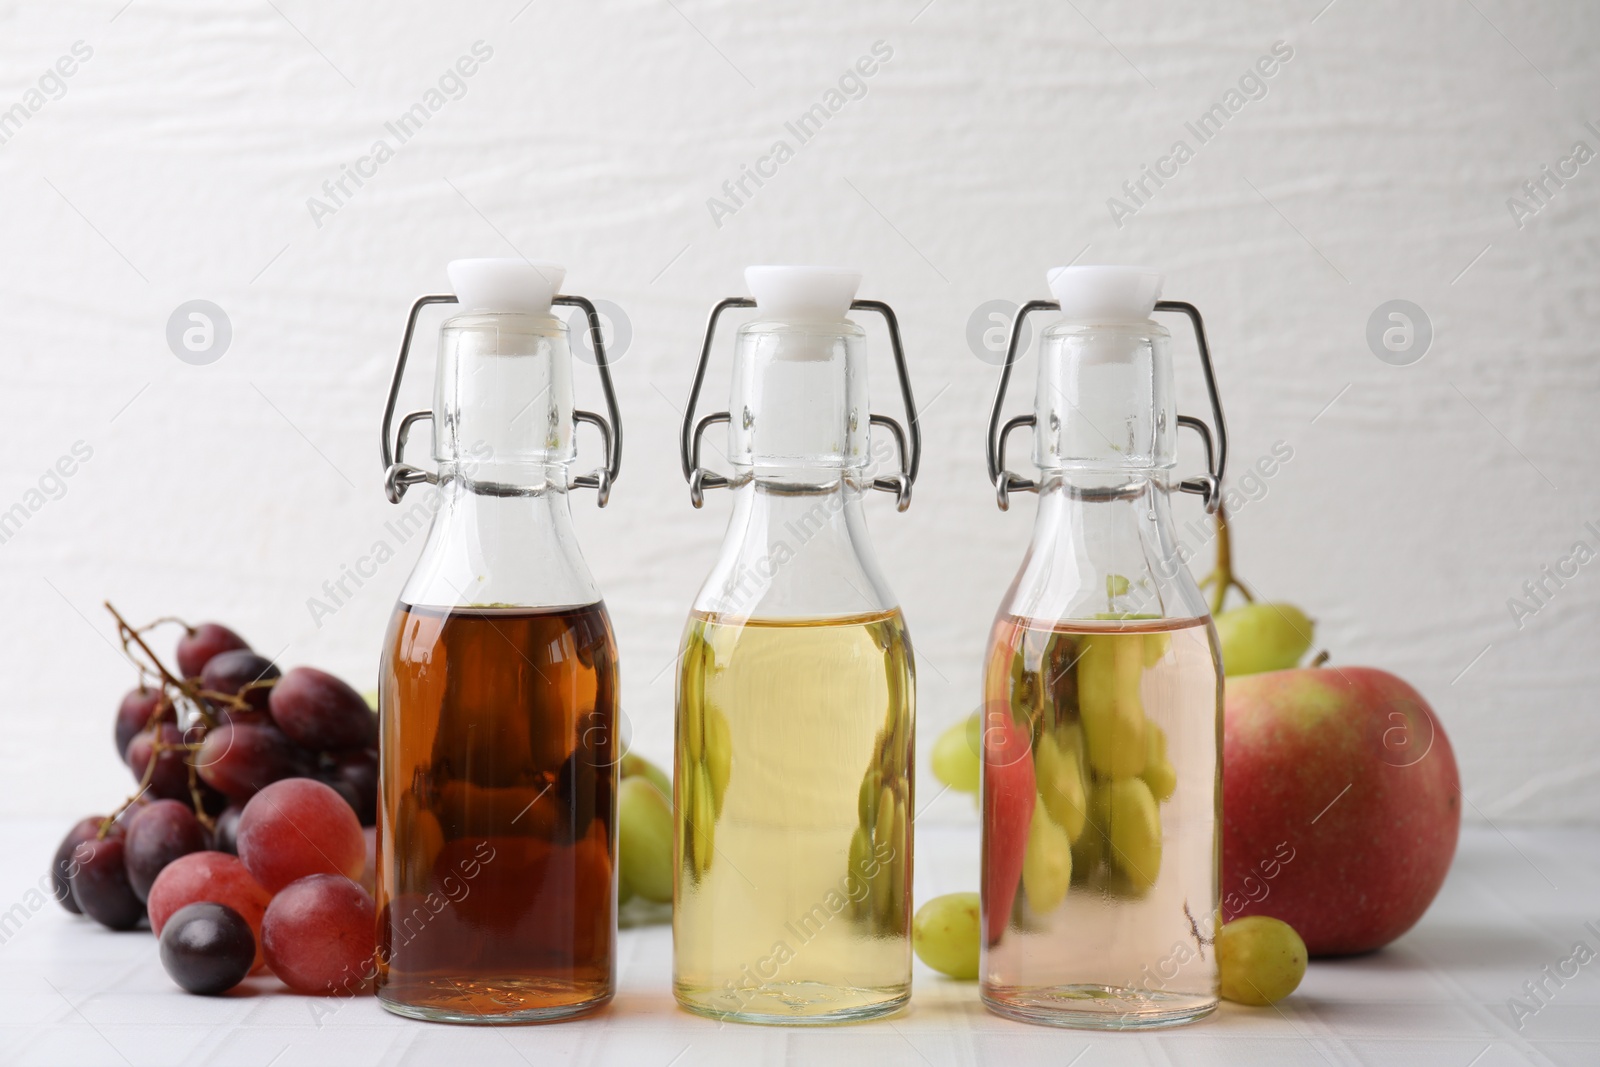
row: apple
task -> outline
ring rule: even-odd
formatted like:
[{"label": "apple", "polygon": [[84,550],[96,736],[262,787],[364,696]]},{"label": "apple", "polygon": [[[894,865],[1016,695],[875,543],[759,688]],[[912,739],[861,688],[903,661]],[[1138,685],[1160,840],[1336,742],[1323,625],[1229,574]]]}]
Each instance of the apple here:
[{"label": "apple", "polygon": [[1029,832],[1037,800],[1036,779],[1031,748],[1031,723],[1015,721],[1009,703],[991,702],[986,706],[983,721],[983,765],[982,780],[984,821],[982,847],[982,904],[986,944],[993,946],[1000,940],[1011,918],[1016,893],[1022,878]]},{"label": "apple", "polygon": [[1367,667],[1325,667],[1276,671],[1226,680],[1223,769],[1223,919],[1262,914],[1284,920],[1300,934],[1312,956],[1348,955],[1379,949],[1410,929],[1428,908],[1447,874],[1457,843],[1461,812],[1459,776],[1451,747],[1436,716],[1415,689],[1390,673]]}]

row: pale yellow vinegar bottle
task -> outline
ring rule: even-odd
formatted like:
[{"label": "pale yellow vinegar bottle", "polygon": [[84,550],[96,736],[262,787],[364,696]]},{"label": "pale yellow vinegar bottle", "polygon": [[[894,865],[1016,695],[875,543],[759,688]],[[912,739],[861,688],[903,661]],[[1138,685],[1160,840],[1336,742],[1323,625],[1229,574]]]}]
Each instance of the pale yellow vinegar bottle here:
[{"label": "pale yellow vinegar bottle", "polygon": [[[1003,509],[1015,491],[1039,494],[1032,545],[995,621],[985,668],[982,791],[983,859],[981,996],[988,1009],[1009,1017],[1052,1025],[1113,1029],[1174,1025],[1202,1017],[1216,1008],[1222,691],[1216,636],[1207,608],[1179,553],[1169,502],[1174,489],[1198,494],[1214,509],[1226,458],[1226,434],[1199,314],[1190,304],[1159,302],[1161,275],[1136,267],[1061,267],[1049,277],[1057,302],[1032,302],[1019,312],[991,419],[988,458]],[[1186,313],[1195,327],[1216,431],[1176,412],[1168,331],[1150,317],[1157,311]],[[1002,425],[1003,402],[1023,316],[1038,310],[1059,310],[1062,319],[1042,332],[1035,412]],[[1031,424],[1038,477],[1027,480],[1005,470],[1005,433]],[[1174,473],[1179,425],[1202,433],[1209,470],[1181,482]]]},{"label": "pale yellow vinegar bottle", "polygon": [[[825,268],[752,267],[746,277],[756,300],[723,300],[712,315],[684,426],[683,461],[697,507],[704,489],[728,487],[734,507],[721,555],[696,599],[685,630],[679,666],[675,774],[674,994],[685,1010],[721,1019],[761,1023],[829,1023],[876,1017],[899,1009],[909,997],[915,680],[912,654],[900,610],[876,564],[865,527],[863,496],[881,488],[907,504],[921,446],[898,331],[888,305],[853,300],[860,275]],[[911,430],[870,414],[866,389],[865,332],[845,317],[851,309],[879,311],[887,319]],[[739,328],[731,411],[692,421],[718,315],[730,307],[755,307],[759,318]],[[699,465],[700,431],[727,420],[730,475],[713,474]],[[875,422],[899,448],[897,473],[874,473],[868,431]]]}]

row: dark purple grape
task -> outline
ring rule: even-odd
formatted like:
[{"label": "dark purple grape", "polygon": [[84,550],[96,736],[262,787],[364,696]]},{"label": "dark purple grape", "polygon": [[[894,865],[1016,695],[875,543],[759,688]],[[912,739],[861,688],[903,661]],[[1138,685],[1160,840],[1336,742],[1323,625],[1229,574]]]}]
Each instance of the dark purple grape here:
[{"label": "dark purple grape", "polygon": [[78,867],[69,878],[75,900],[82,913],[114,930],[128,930],[134,928],[145,916],[145,905],[133,891],[126,865],[125,837],[121,835],[108,835],[105,839],[83,841],[77,846],[72,858]]},{"label": "dark purple grape", "polygon": [[164,968],[177,984],[188,992],[203,995],[220,994],[238,985],[250,971],[256,955],[256,940],[250,925],[232,908],[219,903],[195,902],[180,908],[166,922],[160,936],[160,955]]},{"label": "dark purple grape", "polygon": [[359,818],[361,799],[355,786],[349,782],[326,774],[319,774],[315,780],[325,784],[335,792]]},{"label": "dark purple grape", "polygon": [[309,769],[309,757],[271,724],[227,723],[209,731],[196,756],[196,765],[202,778],[233,801],[241,804],[267,785],[284,778],[302,775]]},{"label": "dark purple grape", "polygon": [[178,800],[162,799],[149,804],[131,821],[125,839],[125,857],[130,883],[136,896],[142,901],[148,898],[150,887],[167,864],[184,855],[206,849],[207,842],[205,829],[189,805]]},{"label": "dark purple grape", "polygon": [[[96,840],[105,817],[97,815],[82,819],[70,829],[59,845],[52,862],[51,871],[53,894],[59,903],[70,913],[83,914],[72,893],[70,878],[77,868],[78,862],[74,857],[75,849],[82,843]],[[124,824],[115,821],[108,830],[108,836],[121,837],[125,831]]]},{"label": "dark purple grape", "polygon": [[317,777],[331,786],[345,798],[355,812],[362,826],[373,826],[376,820],[378,781],[378,752],[374,749],[357,749],[345,752],[333,753],[326,756]]},{"label": "dark purple grape", "polygon": [[[249,683],[270,681],[280,676],[279,668],[271,661],[248,649],[236,649],[219,653],[207,661],[200,675],[201,687],[206,690],[237,696]],[[268,711],[270,690],[266,688],[254,688],[245,693],[244,698],[253,712],[264,713]]]},{"label": "dark purple grape", "polygon": [[214,788],[202,778],[197,777],[196,785],[201,798],[201,806],[207,815],[215,819],[230,805],[231,801],[227,796]]},{"label": "dark purple grape", "polygon": [[219,653],[237,650],[249,650],[249,645],[237,633],[218,623],[207,622],[187,631],[178,641],[176,657],[182,678],[190,678],[199,676],[208,662]]},{"label": "dark purple grape", "polygon": [[128,692],[123,699],[117,713],[115,729],[115,740],[118,754],[125,759],[129,744],[135,735],[147,728],[151,719],[159,710],[164,718],[171,718],[171,708],[160,689],[140,687]]},{"label": "dark purple grape", "polygon": [[310,667],[296,667],[286,673],[270,691],[269,706],[273,720],[291,740],[312,751],[331,751],[365,747],[373,742],[374,715],[363,697],[345,682],[326,672]]},{"label": "dark purple grape", "polygon": [[215,819],[212,835],[212,849],[237,856],[237,829],[242,807],[229,804]]},{"label": "dark purple grape", "polygon": [[189,775],[187,761],[190,755],[184,744],[183,734],[174,723],[161,722],[153,729],[138,733],[129,744],[125,758],[136,781],[143,780],[158,741],[163,747],[156,759],[156,766],[149,783],[149,795],[155,798],[181,800],[189,797]]}]

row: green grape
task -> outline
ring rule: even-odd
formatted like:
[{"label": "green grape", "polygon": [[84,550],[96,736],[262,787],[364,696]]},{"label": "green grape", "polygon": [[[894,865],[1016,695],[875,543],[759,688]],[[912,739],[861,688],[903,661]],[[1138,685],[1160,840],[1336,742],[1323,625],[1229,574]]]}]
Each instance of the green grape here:
[{"label": "green grape", "polygon": [[[1164,655],[1170,643],[1170,635],[1160,632],[1143,633],[1143,667],[1148,668],[1154,666]],[[1148,613],[1124,612],[1100,612],[1092,616],[1097,620],[1113,620],[1122,621],[1159,619],[1159,615]]]},{"label": "green grape", "polygon": [[690,812],[691,816],[690,835],[696,875],[709,871],[714,855],[714,834],[716,814],[713,792],[708,772],[703,764],[697,764],[692,775]]},{"label": "green grape", "polygon": [[1314,640],[1314,624],[1300,609],[1292,605],[1255,602],[1220,613],[1214,619],[1219,639],[1225,676],[1233,677],[1295,667]]},{"label": "green grape", "polygon": [[1170,644],[1170,634],[1156,632],[1143,634],[1143,666],[1148,669],[1156,665],[1164,656]]},{"label": "green grape", "polygon": [[[889,845],[891,849],[899,847],[894,837],[897,805],[894,792],[889,785],[884,785],[881,790],[872,838],[875,846]],[[891,867],[895,865],[892,861],[888,863],[879,863],[872,879],[871,895],[873,911],[882,921],[887,921],[893,910]]]},{"label": "green grape", "polygon": [[875,908],[880,930],[884,932],[898,932],[904,929],[903,917],[905,881],[907,864],[901,855],[906,825],[905,803],[886,787],[880,804],[879,819],[875,839],[874,855],[880,857],[884,855],[883,845],[889,846],[891,858],[880,863],[874,876],[872,889]]},{"label": "green grape", "polygon": [[980,763],[977,749],[969,740],[971,720],[964,720],[944,730],[935,742],[931,756],[932,773],[939,781],[961,792],[976,793],[979,788]]},{"label": "green grape", "polygon": [[[910,874],[910,864],[903,859],[887,861],[883,866],[889,872],[891,883],[889,893],[891,907],[882,920],[881,932],[897,936],[905,929],[904,910],[908,903],[907,880]],[[897,840],[903,840],[905,817],[904,804],[897,804],[896,825]]]},{"label": "green grape", "polygon": [[1066,743],[1058,743],[1055,735],[1048,731],[1041,734],[1035,756],[1035,764],[1039,793],[1052,820],[1066,832],[1070,841],[1075,843],[1082,835],[1086,821],[1087,801],[1079,754],[1078,730],[1075,725],[1062,732]]},{"label": "green grape", "polygon": [[1225,924],[1217,934],[1215,948],[1222,997],[1238,1003],[1259,1006],[1269,1005],[1286,997],[1298,987],[1307,968],[1307,950],[1301,938],[1293,928],[1278,919],[1265,916],[1250,916]]},{"label": "green grape", "polygon": [[664,796],[670,797],[672,793],[672,785],[671,780],[664,770],[643,757],[633,753],[628,753],[622,757],[619,769],[621,778],[640,776],[648,780],[660,790]]},{"label": "green grape", "polygon": [[867,771],[858,790],[858,816],[860,825],[870,831],[875,825],[882,781],[881,771],[873,766]]},{"label": "green grape", "polygon": [[1107,789],[1108,831],[1111,861],[1133,890],[1139,893],[1153,885],[1159,875],[1162,853],[1162,837],[1157,803],[1148,785],[1140,778],[1114,780]]},{"label": "green grape", "polygon": [[733,749],[728,721],[722,711],[708,702],[705,707],[705,725],[704,729],[705,763],[712,792],[713,804],[716,813],[720,815],[724,797],[731,774]]},{"label": "green grape", "polygon": [[695,711],[704,706],[704,666],[704,642],[693,641],[683,655],[681,670],[682,686],[678,706],[682,710],[682,729],[685,754],[691,763],[700,761],[704,756],[703,746],[705,726],[701,715]]},{"label": "green grape", "polygon": [[1166,734],[1155,722],[1148,722],[1146,735],[1147,747],[1146,766],[1140,777],[1145,781],[1157,801],[1164,802],[1172,797],[1176,787],[1176,771],[1167,756]]},{"label": "green grape", "polygon": [[1078,699],[1089,764],[1097,774],[1107,778],[1124,778],[1138,775],[1143,770],[1146,756],[1145,717],[1138,687],[1143,673],[1144,635],[1098,634],[1082,638],[1084,650],[1078,664]]},{"label": "green grape", "polygon": [[849,872],[862,878],[872,865],[872,846],[870,832],[862,827],[857,827],[853,832],[849,848]]},{"label": "green grape", "polygon": [[978,892],[964,892],[944,895],[928,901],[915,913],[912,926],[912,939],[915,953],[931,968],[958,980],[972,980],[978,978],[980,961],[980,900]]},{"label": "green grape", "polygon": [[1029,908],[1036,914],[1048,913],[1058,907],[1064,899],[1071,881],[1072,865],[1071,842],[1066,831],[1051,819],[1042,801],[1036,797],[1034,815],[1030,823],[1023,863],[1022,882]]},{"label": "green grape", "polygon": [[1105,840],[1100,829],[1091,822],[1085,832],[1071,847],[1071,860],[1072,866],[1071,879],[1073,886],[1088,883],[1104,862]]},{"label": "green grape", "polygon": [[671,902],[673,895],[673,873],[672,856],[673,820],[670,802],[649,779],[641,775],[622,779],[618,791],[619,843],[619,868],[624,884],[645,899],[660,903]]}]

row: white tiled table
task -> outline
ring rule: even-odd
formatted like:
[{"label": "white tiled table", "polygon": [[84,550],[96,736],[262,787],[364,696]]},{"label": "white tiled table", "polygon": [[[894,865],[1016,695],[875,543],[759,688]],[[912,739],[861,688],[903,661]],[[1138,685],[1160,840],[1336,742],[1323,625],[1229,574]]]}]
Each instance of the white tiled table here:
[{"label": "white tiled table", "polygon": [[[676,1011],[669,991],[670,932],[665,926],[623,931],[619,990],[612,1008],[593,1020],[537,1027],[468,1028],[422,1024],[387,1015],[371,998],[336,1003],[288,994],[273,979],[255,980],[228,998],[199,998],[180,993],[164,975],[149,933],[116,934],[66,914],[52,901],[7,932],[0,950],[0,1064],[129,1066],[190,1064],[289,1067],[299,1064],[469,1064],[473,1067],[539,1067],[562,1062],[684,1067],[706,1064],[950,1065],[955,1064],[1170,1064],[1403,1063],[1411,1067],[1494,1067],[1511,1063],[1600,1065],[1600,958],[1584,967],[1518,1030],[1506,1002],[1582,941],[1600,952],[1600,939],[1584,925],[1600,926],[1600,832],[1591,830],[1471,831],[1465,832],[1450,880],[1421,925],[1386,951],[1360,959],[1314,963],[1299,992],[1273,1010],[1226,1005],[1210,1019],[1184,1029],[1135,1036],[1057,1031],[1004,1021],[981,1010],[973,985],[949,982],[918,965],[913,1005],[896,1018],[857,1026],[811,1030],[720,1025]],[[918,830],[918,899],[975,885],[975,829],[924,826]],[[65,825],[13,821],[5,825],[0,912],[35,886]]]}]

